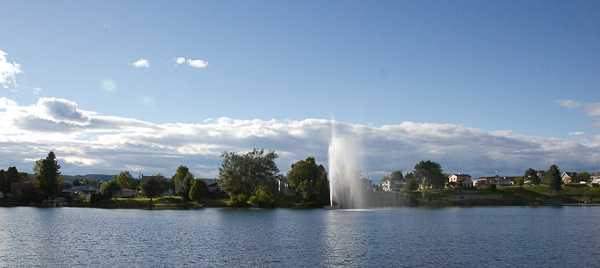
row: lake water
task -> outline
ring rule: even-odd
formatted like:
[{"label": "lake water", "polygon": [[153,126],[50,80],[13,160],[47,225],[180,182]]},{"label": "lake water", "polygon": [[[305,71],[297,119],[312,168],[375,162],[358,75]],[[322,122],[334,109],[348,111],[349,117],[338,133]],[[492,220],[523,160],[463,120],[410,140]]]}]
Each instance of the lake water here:
[{"label": "lake water", "polygon": [[70,267],[74,266],[97,267],[227,267],[598,267],[600,259],[600,207],[489,207],[428,209],[410,208],[363,210],[337,210],[251,209],[243,210],[210,208],[198,210],[142,210],[75,208],[44,208],[17,207],[13,208],[0,208],[0,267]]}]

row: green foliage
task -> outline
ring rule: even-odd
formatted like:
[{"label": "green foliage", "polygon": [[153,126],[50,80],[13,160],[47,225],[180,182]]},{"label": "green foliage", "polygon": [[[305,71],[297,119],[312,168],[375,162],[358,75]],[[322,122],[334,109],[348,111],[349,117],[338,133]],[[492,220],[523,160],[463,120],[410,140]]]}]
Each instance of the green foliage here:
[{"label": "green foliage", "polygon": [[208,187],[205,182],[201,179],[195,179],[193,183],[189,193],[189,198],[194,201],[198,203],[203,199],[208,197]]},{"label": "green foliage", "polygon": [[402,171],[393,171],[390,175],[389,177],[392,178],[403,180],[404,180],[404,179]]},{"label": "green foliage", "polygon": [[600,197],[600,188],[595,187],[595,188],[590,189],[589,193],[592,198],[594,198],[599,199]]},{"label": "green foliage", "polygon": [[74,180],[72,184],[74,186],[80,186],[82,184],[78,178],[74,179]]},{"label": "green foliage", "polygon": [[519,185],[517,186],[522,187],[524,184],[524,178],[521,176],[520,176],[516,178],[515,181],[516,185]]},{"label": "green foliage", "polygon": [[255,149],[248,153],[241,155],[234,152],[223,152],[221,156],[222,158],[222,165],[219,169],[219,183],[224,190],[229,192],[234,195],[238,195],[243,193],[246,195],[252,195],[259,185],[267,188],[270,194],[276,193],[277,185],[276,180],[281,177],[275,161],[278,156],[273,150],[265,153],[264,149]]},{"label": "green foliage", "polygon": [[105,197],[100,193],[93,193],[95,194],[91,194],[90,201],[91,204],[97,204]]},{"label": "green foliage", "polygon": [[[406,180],[406,184],[404,186],[404,190],[407,191],[413,191],[418,189],[419,187],[419,183],[416,179],[411,176],[411,177]],[[411,172],[410,174],[412,174]]]},{"label": "green foliage", "polygon": [[581,178],[582,176],[583,181],[588,182],[589,182],[591,178],[591,174],[588,172],[584,172],[586,171],[580,173]]},{"label": "green foliage", "polygon": [[327,178],[327,173],[322,165],[317,165],[313,157],[309,157],[305,160],[299,161],[291,165],[291,169],[287,174],[287,178],[290,186],[296,188],[296,190],[304,200],[306,202],[310,202],[319,203],[320,205],[329,203],[329,184]]},{"label": "green foliage", "polygon": [[490,190],[494,192],[497,190],[497,185],[493,183],[491,184],[490,185]]},{"label": "green foliage", "polygon": [[152,199],[161,195],[164,190],[163,187],[159,181],[154,178],[150,178],[147,182],[141,185],[142,190],[144,195],[150,198],[150,202],[152,202]]},{"label": "green foliage", "polygon": [[181,192],[182,198],[186,201],[190,201],[190,191],[192,187],[192,184],[194,180],[194,178],[193,174],[188,172],[188,173],[183,180],[182,188]]},{"label": "green foliage", "polygon": [[9,192],[10,194],[10,186],[11,186],[10,182],[7,178],[5,170],[1,169],[3,170],[0,170],[0,194],[1,192],[3,196],[6,196]]},{"label": "green foliage", "polygon": [[415,165],[414,177],[422,179],[422,185],[424,189],[430,187],[434,189],[442,189],[447,181],[447,179],[442,172],[441,165],[435,162],[429,161],[422,161]]},{"label": "green foliage", "polygon": [[37,169],[36,184],[39,191],[44,199],[49,199],[58,196],[59,192],[60,192],[58,180],[60,166],[57,161],[54,153],[52,151],[48,154],[47,158],[39,160],[33,170]]},{"label": "green foliage", "polygon": [[135,180],[131,174],[127,171],[123,171],[117,176],[116,181],[121,187],[123,189],[134,189]]},{"label": "green foliage", "polygon": [[527,181],[531,184],[536,185],[540,184],[541,180],[538,176],[536,171],[534,169],[530,168],[525,172],[524,179]]},{"label": "green foliage", "polygon": [[230,198],[230,205],[235,207],[246,206],[249,199],[248,196],[243,193],[236,195],[231,195]]},{"label": "green foliage", "polygon": [[185,178],[189,172],[189,170],[186,166],[180,165],[177,170],[175,175],[174,175],[172,179],[174,183],[174,189],[178,187],[181,183],[182,185]]},{"label": "green foliage", "polygon": [[562,180],[560,171],[556,165],[552,165],[546,173],[546,177],[548,184],[550,188],[553,192],[553,194],[556,194],[556,192],[561,190]]},{"label": "green foliage", "polygon": [[5,196],[11,192],[11,187],[12,183],[17,183],[23,180],[22,179],[22,178],[18,171],[16,167],[12,166],[10,167],[9,167],[7,171],[1,170],[0,171],[0,192]]},{"label": "green foliage", "polygon": [[122,188],[119,182],[115,179],[114,179],[102,184],[100,191],[102,195],[108,198],[112,198],[115,194],[121,190]]},{"label": "green foliage", "polygon": [[256,191],[256,195],[250,197],[248,201],[246,202],[247,204],[258,203],[260,207],[269,207],[275,204],[276,198],[271,195],[266,187],[260,186],[258,186]]}]

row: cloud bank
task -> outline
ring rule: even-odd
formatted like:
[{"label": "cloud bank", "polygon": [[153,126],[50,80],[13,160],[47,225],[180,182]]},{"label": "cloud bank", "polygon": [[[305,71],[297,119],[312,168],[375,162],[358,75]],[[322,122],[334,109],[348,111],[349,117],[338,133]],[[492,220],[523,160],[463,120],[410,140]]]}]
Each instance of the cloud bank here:
[{"label": "cloud bank", "polygon": [[17,86],[16,81],[15,75],[24,72],[20,69],[20,65],[18,63],[14,62],[11,63],[7,61],[6,56],[8,54],[1,50],[0,51],[0,85],[6,89],[9,89],[9,86]]},{"label": "cloud bank", "polygon": [[496,131],[490,132],[458,125],[407,122],[397,125],[387,125],[379,127],[351,124],[323,119],[287,120],[240,120],[228,118],[209,119],[197,124],[172,123],[168,124],[155,124],[134,119],[111,116],[101,116],[89,111],[80,110],[75,102],[56,98],[40,98],[35,105],[21,106],[9,99],[2,97],[0,101],[0,168],[15,166],[21,171],[31,172],[35,160],[45,157],[51,149],[55,152],[61,165],[63,174],[70,175],[96,173],[115,174],[126,169],[135,175],[161,173],[171,177],[179,165],[187,165],[196,177],[215,178],[221,163],[220,153],[224,151],[246,152],[256,148],[274,149],[279,155],[277,164],[283,173],[289,170],[292,163],[312,156],[327,168],[327,151],[334,123],[337,132],[356,141],[364,150],[359,157],[365,161],[357,168],[377,182],[383,176],[395,170],[411,171],[416,163],[422,160],[430,160],[440,163],[444,171],[452,173],[467,173],[473,176],[491,176],[500,168],[500,175],[522,175],[527,168],[546,169],[556,163],[562,171],[593,171],[600,156],[600,141],[583,144],[552,138],[520,135],[511,131]]}]

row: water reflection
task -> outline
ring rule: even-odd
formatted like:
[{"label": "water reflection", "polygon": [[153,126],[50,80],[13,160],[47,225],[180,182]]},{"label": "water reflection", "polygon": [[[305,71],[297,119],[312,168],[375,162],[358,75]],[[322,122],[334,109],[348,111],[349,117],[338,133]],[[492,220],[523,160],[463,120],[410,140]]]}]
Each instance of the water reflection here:
[{"label": "water reflection", "polygon": [[33,266],[55,267],[60,266],[105,267],[109,266],[160,267],[202,266],[215,267],[338,267],[354,266],[413,267],[486,267],[509,266],[545,267],[596,266],[596,254],[600,248],[600,208],[577,207],[549,208],[508,207],[504,208],[459,208],[429,209],[407,208],[367,210],[322,210],[262,209],[252,210],[208,209],[187,211],[169,210],[150,211],[73,208],[42,209],[36,208],[0,208],[0,267]]}]

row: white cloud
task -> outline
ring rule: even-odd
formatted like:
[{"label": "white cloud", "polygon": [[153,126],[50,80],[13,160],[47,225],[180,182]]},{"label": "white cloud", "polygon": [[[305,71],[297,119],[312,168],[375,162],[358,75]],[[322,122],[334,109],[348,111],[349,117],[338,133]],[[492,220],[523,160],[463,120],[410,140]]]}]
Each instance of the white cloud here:
[{"label": "white cloud", "polygon": [[174,59],[176,65],[187,63],[190,66],[196,68],[204,68],[208,66],[209,65],[208,62],[204,61],[198,59],[198,60],[187,59],[183,57],[179,57]]},{"label": "white cloud", "polygon": [[[559,105],[571,108],[582,108],[587,116],[595,117],[597,121],[593,124],[595,128],[600,128],[600,103],[593,103],[589,104],[578,102],[571,100],[558,100],[556,101]],[[589,136],[585,135],[580,135],[581,132],[574,132],[568,134],[580,138],[583,140],[588,140]],[[595,138],[600,139],[600,135]]]},{"label": "white cloud", "polygon": [[582,141],[587,141],[589,139],[588,135],[587,135],[583,132],[572,132],[568,134],[579,139],[584,140]]},{"label": "white cloud", "polygon": [[556,103],[562,106],[569,108],[577,108],[583,106],[583,104],[579,102],[573,101],[575,100],[557,100]]},{"label": "white cloud", "polygon": [[36,87],[35,86],[33,90],[34,94],[38,95],[37,94],[42,91],[40,88]]},{"label": "white cloud", "polygon": [[131,63],[130,64],[138,68],[145,67],[145,68],[149,68],[150,64],[148,60],[141,58],[139,58],[141,59],[135,62]]},{"label": "white cloud", "polygon": [[0,51],[0,83],[5,89],[9,89],[11,85],[17,86],[16,81],[15,75],[24,72],[20,69],[20,65],[18,63],[14,62],[11,63],[7,61],[6,56],[8,54],[1,50]]},{"label": "white cloud", "polygon": [[[277,164],[283,173],[289,170],[292,163],[312,155],[321,164],[327,167],[327,152],[332,132],[332,121],[324,119],[286,120],[243,120],[227,118],[208,119],[199,124],[155,124],[128,118],[96,115],[92,112],[79,110],[76,103],[64,99],[42,98],[33,106],[19,106],[12,100],[0,97],[0,166],[16,166],[21,170],[31,170],[34,164],[32,160],[42,158],[52,149],[63,160],[61,172],[67,175],[94,173],[116,174],[123,170],[152,174],[160,172],[168,176],[172,175],[179,165],[187,165],[197,177],[216,178],[221,161],[220,153],[224,151],[246,152],[256,148],[274,149],[279,155]],[[563,171],[593,169],[600,154],[600,141],[583,144],[557,139],[522,135],[509,131],[499,131],[489,132],[457,125],[405,122],[398,125],[388,125],[379,127],[342,123],[336,123],[336,129],[339,133],[356,141],[356,148],[363,148],[360,153],[365,162],[357,164],[364,174],[369,173],[374,180],[395,170],[410,171],[420,160],[430,160],[440,163],[444,171],[468,173],[473,176],[494,175],[494,171],[500,168],[504,176],[521,175],[528,168],[545,169],[556,163]],[[573,137],[582,134],[574,132]]]},{"label": "white cloud", "polygon": [[176,64],[181,64],[185,63],[186,59],[183,57],[179,57],[175,59]]},{"label": "white cloud", "polygon": [[187,61],[186,61],[191,67],[198,68],[203,68],[208,66],[208,62],[203,61],[201,60],[197,60],[187,59]]}]

